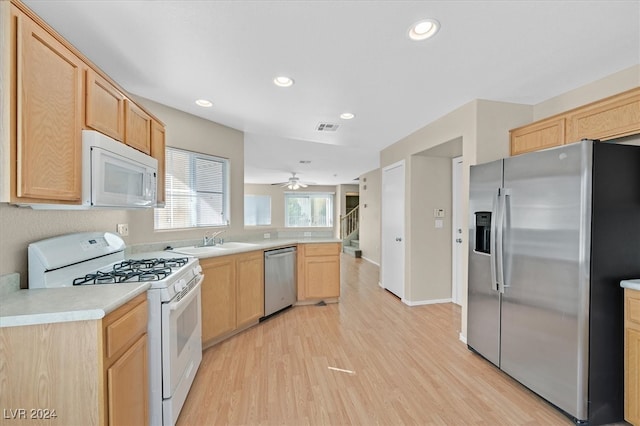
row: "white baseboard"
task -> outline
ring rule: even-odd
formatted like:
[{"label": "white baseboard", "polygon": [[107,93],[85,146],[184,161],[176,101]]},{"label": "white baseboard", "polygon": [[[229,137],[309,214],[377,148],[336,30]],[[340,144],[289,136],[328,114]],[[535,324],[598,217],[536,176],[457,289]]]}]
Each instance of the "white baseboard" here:
[{"label": "white baseboard", "polygon": [[426,305],[432,304],[451,303],[452,301],[451,297],[447,299],[438,299],[419,301],[410,301],[402,298],[402,302],[409,306],[413,306]]},{"label": "white baseboard", "polygon": [[467,340],[466,336],[465,336],[461,333],[459,333],[459,340],[465,344],[467,344]]},{"label": "white baseboard", "polygon": [[366,261],[370,263],[379,267],[380,267],[380,264],[364,256],[361,257],[361,258]]}]

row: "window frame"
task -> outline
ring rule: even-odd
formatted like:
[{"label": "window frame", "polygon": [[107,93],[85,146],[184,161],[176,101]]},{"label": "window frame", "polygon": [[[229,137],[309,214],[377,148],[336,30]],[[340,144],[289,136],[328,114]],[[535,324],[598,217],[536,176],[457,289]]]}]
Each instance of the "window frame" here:
[{"label": "window frame", "polygon": [[[272,211],[273,213],[272,204],[272,196],[268,194],[250,194],[244,193],[244,227],[267,227],[273,225],[273,220]],[[269,203],[269,224],[247,224],[247,197],[263,197],[268,199]],[[255,217],[258,217],[257,213]]]},{"label": "window frame", "polygon": [[[335,227],[335,192],[315,192],[293,191],[284,191],[284,227],[290,229],[310,228],[321,229],[331,229]],[[317,198],[326,197],[330,200],[331,206],[325,211],[330,213],[330,225],[322,226],[309,224],[304,226],[289,225],[289,211],[288,198],[299,196],[308,196],[311,198]]]},{"label": "window frame", "polygon": [[[230,159],[210,154],[174,147],[167,146],[165,149],[165,205],[161,208],[156,207],[154,210],[154,231],[162,231],[183,230],[214,227],[228,227],[230,223]],[[203,223],[198,215],[197,209],[190,208],[190,214],[193,220],[190,220],[191,226],[162,227],[158,227],[159,220],[158,218],[171,202],[172,197],[181,198],[178,194],[172,194],[170,178],[173,169],[168,160],[171,158],[170,151],[175,151],[188,155],[188,161],[190,170],[188,187],[191,192],[187,197],[194,197],[194,200],[198,201],[198,194],[217,194],[221,195],[222,208],[221,209],[222,217],[220,223]],[[197,186],[199,181],[198,177],[196,164],[198,160],[213,161],[221,164],[222,168],[220,175],[222,182],[222,192],[212,191],[198,191]]]}]

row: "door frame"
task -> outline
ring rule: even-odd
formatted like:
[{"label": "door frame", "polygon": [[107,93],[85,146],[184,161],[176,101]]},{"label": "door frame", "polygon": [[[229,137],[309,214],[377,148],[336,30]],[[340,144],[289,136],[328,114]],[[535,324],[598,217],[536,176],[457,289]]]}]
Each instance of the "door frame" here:
[{"label": "door frame", "polygon": [[[463,207],[462,203],[463,197],[463,190],[462,186],[463,182],[463,156],[452,157],[452,241],[452,248],[451,259],[452,269],[451,296],[452,302],[461,306],[463,303],[463,257],[462,251],[465,237],[461,224],[458,229],[457,223],[462,223]],[[456,241],[459,237],[463,242],[460,244]],[[456,231],[460,228],[460,232]]]},{"label": "door frame", "polygon": [[398,167],[402,167],[403,174],[402,189],[402,212],[403,214],[401,242],[400,246],[401,266],[399,270],[401,286],[399,294],[395,294],[404,302],[405,290],[405,273],[406,255],[405,244],[406,222],[404,219],[406,207],[405,203],[406,199],[406,170],[405,159],[399,161],[382,168],[381,179],[381,246],[380,285],[384,288],[388,290],[383,280],[384,274],[385,258],[384,260],[385,244],[389,244],[389,242],[385,240],[384,219],[384,200],[382,197],[384,193],[385,176],[387,172]]}]

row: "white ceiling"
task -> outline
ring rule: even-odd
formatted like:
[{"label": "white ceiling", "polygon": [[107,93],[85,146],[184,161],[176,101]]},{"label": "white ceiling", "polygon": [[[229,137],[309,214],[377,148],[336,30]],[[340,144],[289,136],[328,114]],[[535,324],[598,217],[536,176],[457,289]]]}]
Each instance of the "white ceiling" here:
[{"label": "white ceiling", "polygon": [[[535,1],[304,1],[28,0],[24,2],[129,92],[245,132],[245,182],[268,183],[285,181],[293,170],[304,180],[322,184],[352,183],[354,178],[379,166],[379,151],[452,110],[476,98],[530,104],[537,103],[640,62],[640,0]],[[441,31],[431,40],[413,42],[405,35],[410,25],[424,18],[436,18],[441,24]],[[271,80],[281,73],[292,77],[296,84],[288,89],[274,86]],[[320,133],[314,129],[320,121],[341,125],[335,133]],[[193,104],[199,98],[211,99],[214,108],[204,109]],[[338,114],[347,111],[357,114],[354,120],[341,120]],[[311,160],[311,164],[300,164],[299,160]]]}]

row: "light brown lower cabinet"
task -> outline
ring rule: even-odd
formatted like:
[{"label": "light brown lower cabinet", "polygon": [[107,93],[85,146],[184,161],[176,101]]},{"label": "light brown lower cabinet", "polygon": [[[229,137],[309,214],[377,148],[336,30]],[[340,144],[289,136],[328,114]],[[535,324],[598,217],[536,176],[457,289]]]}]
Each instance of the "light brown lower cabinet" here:
[{"label": "light brown lower cabinet", "polygon": [[0,356],[3,366],[0,370],[0,405],[3,409],[3,420],[8,424],[31,425],[140,425],[148,423],[147,314],[146,293],[143,293],[109,314],[101,320],[76,321],[0,328]]},{"label": "light brown lower cabinet", "polygon": [[263,251],[256,251],[240,254],[200,259],[200,264],[203,270],[204,280],[202,287],[202,335],[203,347],[210,346],[237,331],[257,322],[264,314],[264,268]]},{"label": "light brown lower cabinet", "polygon": [[148,392],[147,333],[148,311],[146,293],[143,293],[105,317],[102,322],[103,330],[103,362],[105,383],[104,390],[105,394],[104,403],[107,414],[108,424],[112,426],[121,425],[147,425],[149,420],[148,405]]},{"label": "light brown lower cabinet", "polygon": [[625,381],[625,420],[633,425],[640,426],[640,291],[625,288]]},{"label": "light brown lower cabinet", "polygon": [[340,297],[340,255],[341,243],[319,243],[317,244],[299,244],[297,253],[298,279],[298,301],[303,301],[323,299],[331,299]]}]

